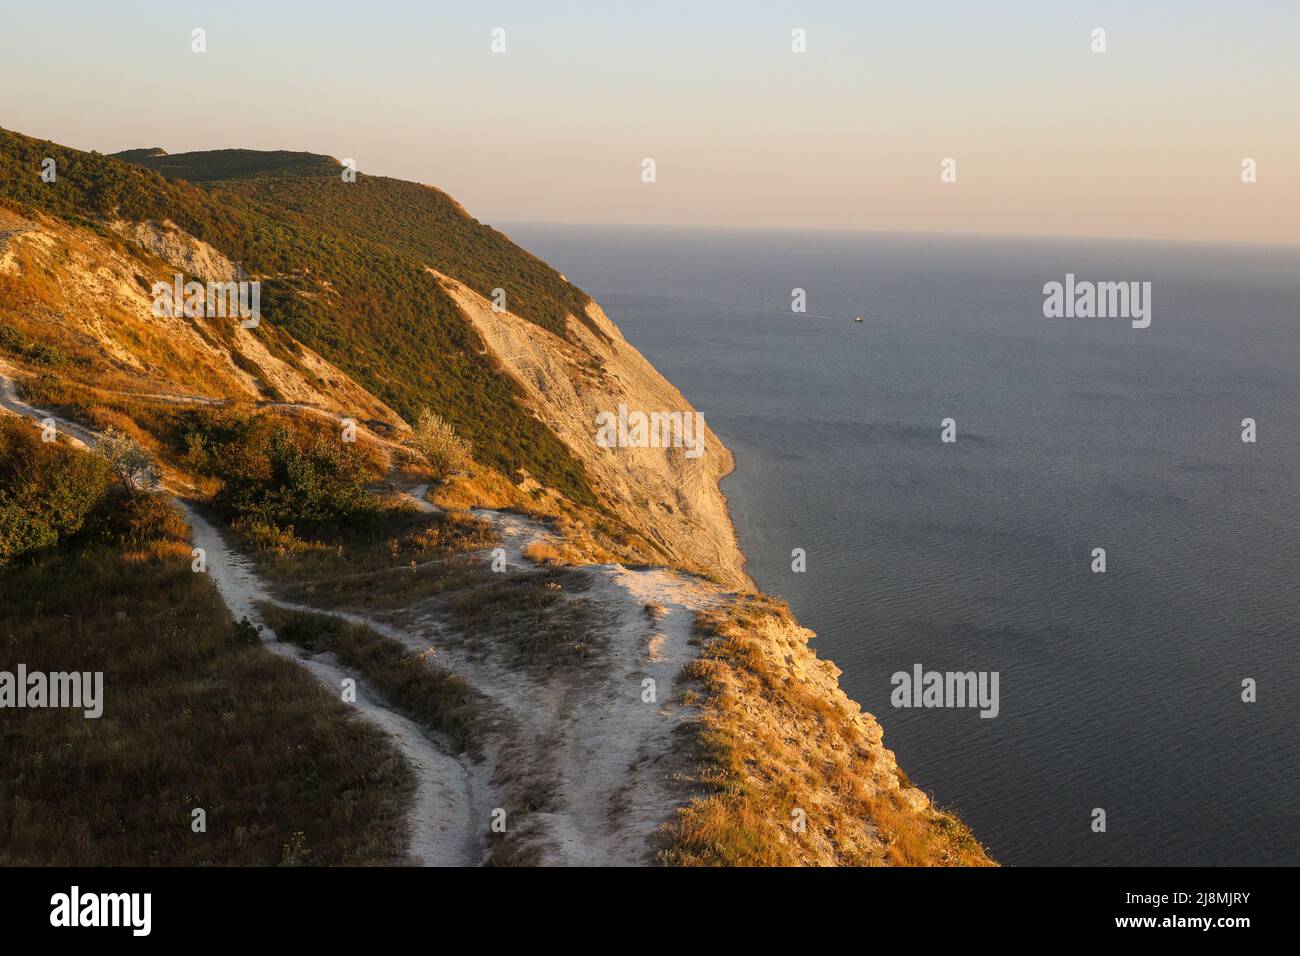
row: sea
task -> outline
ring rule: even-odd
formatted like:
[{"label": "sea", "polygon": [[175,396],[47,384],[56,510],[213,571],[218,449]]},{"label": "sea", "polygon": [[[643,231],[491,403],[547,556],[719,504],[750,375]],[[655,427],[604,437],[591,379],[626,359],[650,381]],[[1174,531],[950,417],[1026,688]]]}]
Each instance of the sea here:
[{"label": "sea", "polygon": [[[1006,865],[1296,864],[1300,850],[1300,246],[830,232],[756,231],[505,223],[500,228],[594,296],[637,348],[686,395],[736,456],[736,470],[723,483],[751,576],[817,634],[812,647],[843,669],[843,689],[882,722],[885,740],[914,784],[963,817],[995,858]],[[1149,290],[1149,326],[1124,317],[1047,317],[1044,286],[1070,282],[1133,282]],[[998,707],[932,706],[897,690],[918,666],[927,671],[998,675]]]}]

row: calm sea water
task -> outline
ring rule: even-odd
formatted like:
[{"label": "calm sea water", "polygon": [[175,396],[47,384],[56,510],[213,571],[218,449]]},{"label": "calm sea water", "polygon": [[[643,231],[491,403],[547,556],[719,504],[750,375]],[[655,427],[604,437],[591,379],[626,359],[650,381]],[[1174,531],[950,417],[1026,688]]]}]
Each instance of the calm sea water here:
[{"label": "calm sea water", "polygon": [[[690,398],[737,456],[738,470],[724,484],[752,575],[761,587],[788,599],[800,621],[818,632],[814,647],[842,667],[844,690],[882,720],[886,739],[915,783],[961,813],[998,859],[1008,864],[1292,864],[1300,860],[1300,506],[1300,250],[1265,247],[799,233],[697,231],[511,225],[507,232],[598,298],[629,339]],[[1044,319],[1041,286],[1069,272],[1083,279],[1152,281],[1153,324],[1139,331],[1123,319]],[[985,720],[974,710],[894,709],[890,676],[917,663],[929,669],[999,671],[1001,714]],[[789,311],[794,287],[807,289],[808,315]],[[958,442],[940,443],[940,421],[956,419]],[[1258,443],[1241,442],[1242,418],[1258,421]],[[1258,681],[1258,703],[1242,703],[1242,679]],[[807,573],[791,572],[793,548],[807,549]],[[1090,832],[1093,808],[1106,810],[1107,833]],[[1107,549],[1107,573],[1089,569],[1096,546]]]}]

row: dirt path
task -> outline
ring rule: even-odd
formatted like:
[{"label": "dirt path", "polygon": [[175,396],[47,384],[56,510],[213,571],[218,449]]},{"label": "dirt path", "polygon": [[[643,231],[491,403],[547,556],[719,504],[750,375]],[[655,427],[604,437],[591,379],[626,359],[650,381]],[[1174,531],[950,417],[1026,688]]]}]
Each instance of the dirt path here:
[{"label": "dirt path", "polygon": [[40,421],[53,420],[59,433],[81,448],[93,448],[97,440],[93,432],[75,423],[63,420],[31,405],[19,397],[17,390],[15,379],[11,377],[12,367],[0,361],[0,406],[15,414]]},{"label": "dirt path", "polygon": [[[717,587],[671,570],[632,570],[619,565],[593,565],[572,569],[582,582],[565,599],[584,603],[586,616],[600,624],[589,662],[576,669],[520,666],[508,646],[486,650],[445,625],[437,601],[384,613],[372,623],[417,651],[432,647],[439,665],[467,680],[486,700],[484,725],[494,727],[478,741],[484,751],[494,797],[502,807],[517,803],[519,793],[544,793],[543,806],[528,815],[521,839],[538,863],[549,865],[642,865],[656,862],[657,834],[688,796],[683,779],[692,769],[688,756],[673,736],[681,724],[695,718],[695,709],[680,703],[680,669],[697,654],[690,640],[696,613],[722,597]],[[505,552],[507,573],[535,570],[522,553],[531,542],[555,539],[548,527],[517,513],[475,509],[472,514],[494,524]],[[423,500],[424,486],[408,492],[426,510],[436,510]]]},{"label": "dirt path", "polygon": [[[292,645],[279,642],[272,630],[263,623],[257,604],[264,602],[291,610],[312,611],[316,609],[287,604],[272,597],[258,579],[247,560],[232,549],[221,534],[186,501],[176,497],[191,526],[193,546],[204,550],[208,573],[235,621],[245,618],[262,627],[261,638],[269,651],[297,662],[324,684],[340,694],[344,679],[355,680],[358,711],[387,734],[415,772],[416,794],[409,820],[410,836],[409,852],[414,862],[434,866],[476,865],[484,855],[478,835],[484,828],[473,816],[469,796],[473,771],[406,717],[386,705],[361,678],[338,665],[331,655],[311,655]],[[55,417],[21,400],[7,368],[0,372],[0,406],[13,413],[39,421]],[[95,445],[94,433],[78,424],[55,418],[58,431],[78,446],[89,448]]]},{"label": "dirt path", "polygon": [[[416,862],[438,866],[475,865],[483,854],[476,836],[483,828],[472,816],[470,794],[473,771],[448,752],[450,748],[436,740],[409,719],[384,704],[357,675],[344,670],[329,654],[311,655],[293,645],[279,642],[273,631],[262,622],[258,606],[263,603],[293,611],[320,613],[317,609],[278,600],[266,590],[246,558],[233,550],[217,529],[185,501],[180,501],[191,526],[194,546],[205,550],[209,575],[236,620],[247,617],[253,624],[262,624],[261,638],[268,649],[302,665],[338,693],[345,678],[356,680],[358,710],[388,733],[416,773],[417,791],[410,818],[411,854]],[[359,623],[367,623],[348,615],[335,615]]]},{"label": "dirt path", "polygon": [[[415,651],[433,646],[440,664],[464,678],[491,702],[498,731],[483,743],[496,785],[494,797],[507,804],[512,784],[541,780],[554,789],[554,806],[533,815],[541,825],[530,837],[544,864],[634,865],[654,862],[654,836],[685,798],[678,776],[691,771],[673,734],[696,713],[679,702],[681,668],[697,654],[691,640],[696,613],[720,600],[719,589],[689,576],[666,570],[632,570],[616,564],[581,567],[586,586],[579,598],[591,603],[593,615],[607,623],[601,666],[574,674],[535,675],[509,664],[507,654],[470,655],[457,647],[456,637],[416,606],[387,616],[402,626],[384,628]],[[507,571],[533,568],[523,552],[531,542],[556,538],[546,526],[518,513],[475,508],[471,513],[494,524],[506,556]],[[422,511],[439,510],[424,498],[429,485],[418,485],[405,493]]]},{"label": "dirt path", "polygon": [[[517,822],[507,819],[507,833],[528,850],[526,858],[543,864],[638,865],[655,862],[656,835],[687,797],[682,779],[692,768],[673,734],[696,713],[680,701],[679,674],[696,652],[690,641],[696,613],[725,596],[716,586],[677,572],[599,564],[574,569],[582,584],[563,599],[582,603],[586,616],[600,624],[591,659],[578,668],[520,667],[507,646],[485,652],[447,625],[436,600],[386,612],[326,611],[278,600],[249,563],[189,502],[179,501],[189,517],[195,546],[206,551],[208,572],[235,618],[263,624],[258,608],[262,602],[290,610],[324,613],[370,628],[419,654],[432,649],[438,665],[466,680],[483,699],[482,763],[452,756],[449,747],[394,710],[329,655],[310,655],[262,630],[267,650],[295,660],[336,691],[349,675],[357,680],[359,711],[388,734],[417,773],[418,789],[410,820],[412,857],[430,865],[476,865],[484,861],[493,809],[518,805],[522,794],[543,794],[540,805]],[[549,528],[518,513],[477,509],[471,513],[494,524],[505,552],[507,574],[534,570],[523,552],[531,542],[555,540]],[[30,417],[46,417],[16,397],[11,379],[0,373],[0,405]],[[402,493],[425,513],[440,510],[424,498],[429,486],[421,484]],[[94,442],[94,435],[70,423],[59,423],[64,433]]]}]

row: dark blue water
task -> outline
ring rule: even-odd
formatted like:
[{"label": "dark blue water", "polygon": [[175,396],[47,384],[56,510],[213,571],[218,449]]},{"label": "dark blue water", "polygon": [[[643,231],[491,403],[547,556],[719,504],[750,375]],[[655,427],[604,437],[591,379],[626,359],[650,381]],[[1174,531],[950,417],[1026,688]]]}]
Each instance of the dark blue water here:
[{"label": "dark blue water", "polygon": [[[843,688],[883,722],[887,741],[914,782],[963,815],[997,858],[1007,864],[1284,864],[1300,860],[1300,506],[1300,251],[1294,248],[874,235],[688,231],[513,225],[506,231],[598,298],[629,339],[690,398],[736,455],[738,471],[723,484],[753,576],[762,588],[788,599],[801,622],[819,632],[814,647],[844,669]],[[1068,273],[1097,280],[1152,281],[1153,324],[1137,331],[1125,319],[1045,319],[1041,286]],[[975,710],[892,708],[890,675],[920,662],[928,669],[1000,672],[1000,716],[981,720]],[[793,287],[808,290],[808,316],[789,312]],[[956,419],[958,442],[940,443],[940,421]],[[791,549],[807,549],[807,572],[791,573]],[[1258,421],[1258,443],[1240,441],[1245,417]],[[1089,569],[1096,546],[1107,549],[1107,573]],[[1241,681],[1258,681],[1258,702],[1243,703]],[[1090,831],[1093,808],[1106,810],[1107,832]]]}]

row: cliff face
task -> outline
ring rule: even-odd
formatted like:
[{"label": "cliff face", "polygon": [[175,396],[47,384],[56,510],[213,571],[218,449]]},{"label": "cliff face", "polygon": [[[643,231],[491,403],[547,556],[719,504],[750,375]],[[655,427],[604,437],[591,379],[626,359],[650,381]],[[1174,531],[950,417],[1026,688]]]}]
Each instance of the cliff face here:
[{"label": "cliff face", "polygon": [[[149,286],[156,281],[171,284],[177,271],[188,279],[225,282],[239,278],[238,267],[215,248],[169,223],[113,221],[111,231],[128,243],[125,249],[105,237],[36,213],[26,217],[0,210],[4,246],[0,253],[0,316],[23,335],[46,340],[77,360],[85,383],[108,389],[190,399],[254,401],[307,406],[341,417],[382,421],[398,434],[410,428],[386,403],[308,347],[287,337],[286,347],[222,318],[153,315]],[[566,339],[509,311],[494,312],[489,301],[461,282],[429,268],[483,341],[483,348],[517,385],[528,410],[584,465],[599,500],[654,547],[643,558],[706,574],[730,588],[751,589],[718,483],[734,466],[731,454],[705,423],[702,454],[690,458],[683,448],[598,446],[596,416],[626,407],[634,411],[698,414],[681,393],[649,364],[594,302],[587,305],[585,323],[570,317]],[[328,309],[331,295],[323,290],[310,306]]]},{"label": "cliff face", "polygon": [[493,357],[520,385],[533,412],[585,466],[602,500],[611,505],[630,526],[661,548],[665,564],[708,574],[728,587],[751,588],[718,482],[735,467],[731,454],[705,422],[702,455],[690,458],[681,447],[602,447],[597,441],[597,418],[602,414],[617,415],[621,404],[632,411],[698,414],[688,401],[632,346],[594,301],[586,309],[587,324],[570,318],[567,339],[507,311],[494,311],[491,302],[451,277],[434,273],[478,332]]}]

